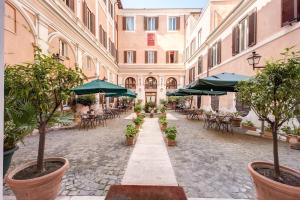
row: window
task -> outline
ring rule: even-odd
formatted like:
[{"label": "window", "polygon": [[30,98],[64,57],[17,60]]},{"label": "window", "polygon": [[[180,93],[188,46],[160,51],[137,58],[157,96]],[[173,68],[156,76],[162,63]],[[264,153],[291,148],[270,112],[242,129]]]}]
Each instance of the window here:
[{"label": "window", "polygon": [[153,77],[148,77],[145,81],[145,89],[157,89],[157,80]]},{"label": "window", "polygon": [[189,69],[189,84],[195,81],[195,67],[191,67],[193,68]]},{"label": "window", "polygon": [[99,36],[100,42],[106,49],[107,47],[107,34],[105,30],[103,29],[102,25],[100,25],[99,30]]},{"label": "window", "polygon": [[175,31],[180,30],[180,17],[169,17],[168,20],[168,31]]},{"label": "window", "polygon": [[233,56],[243,51],[249,47],[253,46],[256,44],[257,36],[257,14],[256,10],[250,14],[245,18],[236,26],[233,28],[232,33],[232,54]]},{"label": "window", "polygon": [[86,59],[87,57],[87,64],[86,65],[87,69],[91,69],[92,67],[92,61],[91,57],[87,56]]},{"label": "window", "polygon": [[67,43],[62,40],[59,40],[59,55],[65,57],[69,56],[68,55],[68,48]]},{"label": "window", "polygon": [[200,48],[201,44],[201,38],[202,30],[201,28],[198,32],[198,48]]},{"label": "window", "polygon": [[128,89],[136,89],[136,80],[134,78],[130,77],[126,79],[125,82],[125,87]]},{"label": "window", "polygon": [[144,29],[148,31],[153,31],[158,30],[158,24],[159,18],[157,17],[144,17]]},{"label": "window", "polygon": [[211,68],[221,63],[221,41],[219,41],[215,43],[212,47],[208,49],[208,68]]},{"label": "window", "polygon": [[166,63],[178,63],[178,51],[167,51],[166,54]]},{"label": "window", "polygon": [[83,5],[83,21],[85,26],[94,34],[95,34],[95,16],[87,6],[86,2],[84,0]]},{"label": "window", "polygon": [[74,0],[62,0],[71,10],[75,11],[74,2]]},{"label": "window", "polygon": [[112,56],[115,57],[116,55],[116,48],[114,42],[111,41],[111,39],[109,39],[109,50]]},{"label": "window", "polygon": [[285,26],[290,24],[293,22],[300,21],[300,1],[298,0],[282,0],[281,4],[282,14],[282,26]]},{"label": "window", "polygon": [[175,78],[171,77],[172,78],[168,78],[166,84],[166,89],[177,89],[177,82]]},{"label": "window", "polygon": [[201,74],[203,71],[203,58],[201,55],[198,59],[198,64],[197,62],[198,70],[198,74]]},{"label": "window", "polygon": [[136,51],[124,51],[124,63],[133,64],[131,63],[136,63]]},{"label": "window", "polygon": [[111,17],[112,19],[113,17],[114,12],[113,5],[111,2],[112,1],[108,1],[108,10]]},{"label": "window", "polygon": [[106,0],[103,0],[104,4],[108,3],[106,1]]},{"label": "window", "polygon": [[186,57],[186,60],[190,59],[189,58],[189,47],[190,46],[186,47],[185,53]]},{"label": "window", "polygon": [[134,31],[135,29],[134,17],[123,17],[123,30],[130,31]]},{"label": "window", "polygon": [[196,39],[194,38],[191,43],[190,48],[191,57],[193,55],[196,49]]},{"label": "window", "polygon": [[155,51],[146,51],[145,54],[145,63],[152,64],[157,63],[157,52]]}]

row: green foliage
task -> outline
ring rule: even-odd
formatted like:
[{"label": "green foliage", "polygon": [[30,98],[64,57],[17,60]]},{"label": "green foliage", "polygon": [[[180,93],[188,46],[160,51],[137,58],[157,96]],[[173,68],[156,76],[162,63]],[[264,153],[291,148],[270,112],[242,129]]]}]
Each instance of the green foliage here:
[{"label": "green foliage", "polygon": [[168,127],[165,131],[166,137],[171,140],[174,140],[175,142],[176,138],[177,130],[175,126],[171,127]]},{"label": "green foliage", "polygon": [[166,117],[160,117],[159,120],[160,124],[164,126],[167,126],[168,125],[168,121],[167,121]]},{"label": "green foliage", "polygon": [[156,106],[154,102],[147,102],[144,107],[144,111],[147,113],[150,113],[152,109],[153,110]]},{"label": "green foliage", "polygon": [[36,121],[36,125],[39,130],[39,132],[42,136],[40,142],[38,154],[38,170],[40,173],[43,169],[43,165],[44,149],[46,128],[49,122],[59,122],[60,120],[54,118],[62,116],[56,114],[57,110],[60,106],[62,102],[66,100],[70,97],[72,92],[71,89],[81,84],[85,77],[78,68],[72,69],[65,66],[52,56],[42,54],[40,49],[36,49],[33,63],[19,64],[21,65],[8,66],[5,70],[5,96],[9,96],[13,99],[21,99],[30,104],[34,109],[34,113]]},{"label": "green foliage", "polygon": [[293,126],[293,128],[289,127],[290,126],[286,126],[281,129],[286,135],[296,136],[300,136],[300,125],[299,127]]},{"label": "green foliage", "polygon": [[164,106],[167,106],[167,102],[168,104],[167,100],[161,99],[160,100],[160,104]]},{"label": "green foliage", "polygon": [[76,98],[77,103],[82,105],[84,106],[88,106],[90,108],[91,106],[95,104],[96,100],[95,95],[80,95],[82,96],[78,96],[77,100]]},{"label": "green foliage", "polygon": [[139,116],[138,117],[134,119],[134,124],[138,126],[142,124],[143,122],[143,118]]},{"label": "green foliage", "polygon": [[241,124],[245,126],[251,127],[255,127],[254,126],[253,122],[252,122],[248,120],[244,121],[241,123]]},{"label": "green foliage", "polygon": [[136,106],[135,104],[134,111],[134,112],[139,113],[142,111],[142,107],[141,104],[137,104]]},{"label": "green foliage", "polygon": [[132,124],[128,124],[126,128],[125,135],[127,137],[135,137],[136,133],[137,135],[137,130],[135,126]]},{"label": "green foliage", "polygon": [[160,110],[161,113],[165,113],[166,111],[166,106],[165,105],[161,105]]}]

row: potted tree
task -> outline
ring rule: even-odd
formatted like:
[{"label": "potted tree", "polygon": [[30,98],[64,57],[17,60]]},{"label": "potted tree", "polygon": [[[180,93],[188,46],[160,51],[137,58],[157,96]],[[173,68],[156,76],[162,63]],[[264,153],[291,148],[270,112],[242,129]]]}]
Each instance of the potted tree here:
[{"label": "potted tree", "polygon": [[161,116],[159,119],[161,131],[162,129],[163,133],[166,129],[168,124],[168,122],[165,116]]},{"label": "potted tree", "polygon": [[142,109],[142,108],[141,104],[137,104],[134,108],[134,112],[135,112],[137,116],[141,113]]},{"label": "potted tree", "polygon": [[18,148],[17,143],[23,139],[26,136],[31,133],[36,126],[36,121],[34,113],[34,107],[29,103],[23,100],[11,98],[10,94],[5,95],[4,126],[5,127],[4,132],[4,146],[3,169],[3,175],[5,175],[10,165],[12,157],[14,153]]},{"label": "potted tree", "polygon": [[134,120],[134,124],[135,124],[137,130],[139,130],[140,127],[143,122],[143,118],[141,116],[137,116]]},{"label": "potted tree", "polygon": [[73,69],[67,68],[52,56],[44,55],[41,53],[40,49],[36,49],[34,62],[21,65],[10,66],[5,69],[5,84],[7,94],[11,95],[16,99],[23,99],[33,106],[34,110],[34,115],[36,122],[36,127],[39,133],[39,143],[37,161],[31,162],[18,167],[10,172],[6,178],[6,182],[16,196],[18,200],[24,199],[37,200],[43,199],[54,200],[59,192],[62,178],[69,165],[68,159],[62,158],[44,158],[46,132],[46,128],[52,124],[65,123],[64,119],[66,119],[63,113],[58,113],[57,111],[63,101],[65,101],[71,94],[71,88],[75,87],[82,83],[84,77],[78,68]]},{"label": "potted tree", "polygon": [[232,113],[231,121],[231,125],[234,127],[240,127],[241,126],[242,118],[240,117],[240,113],[238,112],[234,112],[236,113]]},{"label": "potted tree", "polygon": [[300,97],[300,65],[297,53],[290,53],[290,48],[283,54],[285,59],[267,62],[265,69],[256,75],[256,77],[246,82],[239,83],[237,87],[238,95],[241,100],[251,106],[252,110],[257,114],[259,118],[264,120],[269,123],[272,129],[273,143],[273,151],[274,163],[266,162],[253,162],[248,165],[248,169],[252,177],[255,184],[257,196],[258,199],[271,200],[281,200],[286,199],[293,200],[300,199],[300,172],[280,165],[279,163],[278,148],[278,131],[281,126],[290,119],[294,117],[298,113],[296,107],[297,101]]},{"label": "potted tree", "polygon": [[286,135],[287,139],[288,140],[286,141],[290,143],[290,147],[293,149],[300,150],[300,127],[296,127],[293,123],[293,128],[289,127],[290,126],[285,126],[285,127],[281,129]]},{"label": "potted tree", "polygon": [[129,146],[134,145],[136,140],[137,129],[136,128],[133,124],[128,124],[130,125],[127,125],[125,133],[126,141],[126,145]]},{"label": "potted tree", "polygon": [[160,111],[162,114],[162,116],[166,116],[166,109],[165,105],[161,105]]},{"label": "potted tree", "polygon": [[253,131],[256,131],[256,127],[254,126],[253,122],[249,121],[251,120],[247,120],[241,123],[242,127],[242,128]]},{"label": "potted tree", "polygon": [[177,131],[175,126],[171,127],[166,128],[165,132],[166,136],[166,142],[168,146],[175,146],[176,144],[176,137]]}]

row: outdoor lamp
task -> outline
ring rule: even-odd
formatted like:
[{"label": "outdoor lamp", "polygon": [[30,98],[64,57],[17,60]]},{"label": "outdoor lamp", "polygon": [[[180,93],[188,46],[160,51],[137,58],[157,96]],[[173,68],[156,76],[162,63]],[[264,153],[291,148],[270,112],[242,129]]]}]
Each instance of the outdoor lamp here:
[{"label": "outdoor lamp", "polygon": [[253,71],[255,68],[265,68],[262,66],[256,66],[259,64],[261,57],[261,56],[254,51],[253,51],[251,56],[248,57],[247,60],[249,64],[249,65],[253,67]]}]

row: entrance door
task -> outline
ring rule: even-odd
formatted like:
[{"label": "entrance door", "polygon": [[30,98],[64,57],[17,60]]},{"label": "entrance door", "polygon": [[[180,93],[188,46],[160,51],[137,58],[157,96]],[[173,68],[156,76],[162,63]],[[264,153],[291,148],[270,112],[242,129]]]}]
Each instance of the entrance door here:
[{"label": "entrance door", "polygon": [[156,96],[157,96],[156,92],[147,92],[146,91],[145,96],[146,103],[153,102],[156,104]]}]

